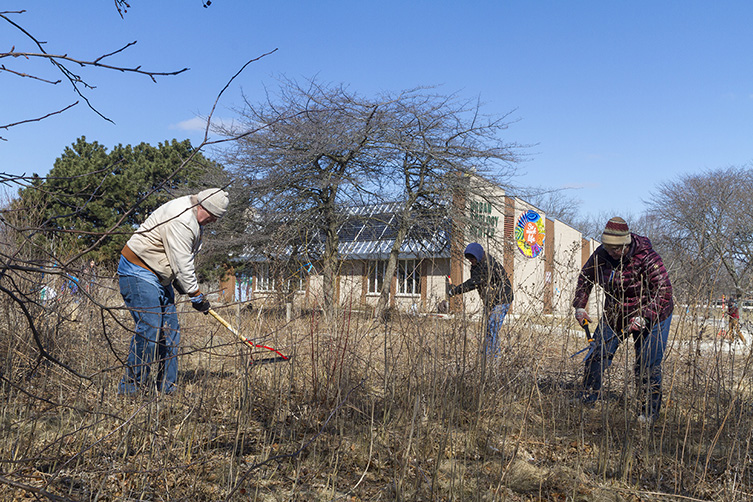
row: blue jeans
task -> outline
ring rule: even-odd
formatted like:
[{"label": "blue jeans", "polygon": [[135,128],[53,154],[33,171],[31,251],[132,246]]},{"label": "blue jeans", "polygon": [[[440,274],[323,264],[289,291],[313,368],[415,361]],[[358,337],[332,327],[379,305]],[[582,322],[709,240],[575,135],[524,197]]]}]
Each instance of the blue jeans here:
[{"label": "blue jeans", "polygon": [[500,304],[494,306],[490,313],[488,311],[487,327],[484,345],[484,352],[488,355],[497,355],[499,352],[499,339],[498,335],[505,317],[508,311],[510,304]]},{"label": "blue jeans", "polygon": [[[162,286],[156,275],[147,270],[132,264],[122,257],[118,270],[120,292],[135,322],[135,333],[131,340],[127,362],[126,374],[119,385],[118,394],[134,394],[141,388],[148,388],[153,385],[161,392],[170,393],[174,390],[178,371],[178,349],[180,338],[180,331],[172,286]],[[151,374],[151,367],[156,357],[158,366],[156,375]]]},{"label": "blue jeans", "polygon": [[[661,386],[662,382],[662,370],[661,366],[668,339],[672,315],[666,319],[650,326],[642,332],[633,334],[635,355],[634,376],[642,413],[649,416],[656,416],[661,408],[662,396]],[[591,350],[585,360],[584,388],[597,394],[602,385],[602,374],[611,364],[615,353],[622,341],[622,337],[617,335],[603,319],[595,329]]]}]

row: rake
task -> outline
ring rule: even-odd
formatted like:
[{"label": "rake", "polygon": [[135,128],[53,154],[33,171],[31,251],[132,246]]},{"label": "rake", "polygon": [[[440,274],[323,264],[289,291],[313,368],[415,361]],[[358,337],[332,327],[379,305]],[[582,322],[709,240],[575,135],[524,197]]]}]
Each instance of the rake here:
[{"label": "rake", "polygon": [[265,345],[257,344],[243,335],[233,328],[231,324],[219,315],[217,312],[210,308],[207,312],[210,314],[226,328],[232,333],[236,335],[242,342],[253,348],[258,348],[273,352],[278,355],[259,359],[253,359],[253,355],[252,358],[251,365],[258,364],[265,364],[289,361],[291,357],[290,356],[286,356],[276,349]]}]

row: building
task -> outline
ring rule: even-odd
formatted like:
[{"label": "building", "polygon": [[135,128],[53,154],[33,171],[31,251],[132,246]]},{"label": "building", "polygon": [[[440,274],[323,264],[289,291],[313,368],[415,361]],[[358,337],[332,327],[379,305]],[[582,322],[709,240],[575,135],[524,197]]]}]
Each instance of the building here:
[{"label": "building", "polygon": [[[437,303],[446,299],[447,281],[458,284],[469,278],[470,266],[461,253],[468,242],[478,242],[503,264],[513,284],[515,299],[511,307],[512,315],[572,315],[571,304],[579,270],[599,243],[582,237],[577,230],[558,220],[548,218],[538,209],[518,198],[507,196],[501,188],[496,187],[487,195],[459,202],[465,210],[462,229],[448,220],[435,225],[433,230],[414,229],[401,245],[396,274],[389,279],[392,283],[389,306],[404,312],[427,313],[437,312]],[[349,208],[347,222],[339,230],[341,265],[335,285],[335,296],[341,305],[366,310],[376,307],[385,277],[386,264],[395,239],[394,220],[401,206],[396,203]],[[268,260],[249,254],[242,257],[247,267],[223,284],[225,292],[233,291],[232,301],[263,305],[292,302],[295,309],[319,308],[322,304],[322,275],[316,261],[297,264],[284,280],[274,273]],[[463,295],[462,300],[468,313],[480,313],[481,305],[477,295]],[[286,289],[287,295],[281,295],[281,289]]]}]

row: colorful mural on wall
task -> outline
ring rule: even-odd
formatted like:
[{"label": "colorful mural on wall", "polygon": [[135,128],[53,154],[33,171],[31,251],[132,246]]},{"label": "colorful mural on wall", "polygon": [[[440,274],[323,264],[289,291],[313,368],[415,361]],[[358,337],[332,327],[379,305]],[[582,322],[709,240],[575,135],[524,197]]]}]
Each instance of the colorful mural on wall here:
[{"label": "colorful mural on wall", "polygon": [[540,254],[544,247],[545,235],[545,226],[543,218],[535,211],[529,210],[521,214],[517,222],[515,229],[515,237],[518,248],[523,255],[530,258],[534,258]]}]

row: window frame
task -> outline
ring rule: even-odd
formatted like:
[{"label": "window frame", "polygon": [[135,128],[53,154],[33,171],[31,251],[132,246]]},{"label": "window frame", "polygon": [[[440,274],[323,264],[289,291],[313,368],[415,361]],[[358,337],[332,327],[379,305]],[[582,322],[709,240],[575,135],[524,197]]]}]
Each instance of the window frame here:
[{"label": "window frame", "polygon": [[421,296],[421,272],[422,260],[418,259],[399,259],[397,265],[396,273],[397,281],[396,295],[403,296],[417,297]]},{"label": "window frame", "polygon": [[379,295],[381,293],[385,278],[388,260],[369,260],[367,268],[367,295]]}]

